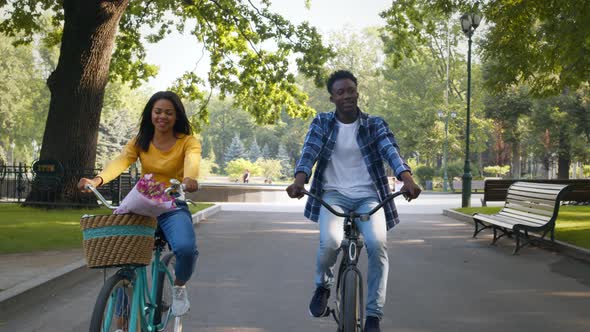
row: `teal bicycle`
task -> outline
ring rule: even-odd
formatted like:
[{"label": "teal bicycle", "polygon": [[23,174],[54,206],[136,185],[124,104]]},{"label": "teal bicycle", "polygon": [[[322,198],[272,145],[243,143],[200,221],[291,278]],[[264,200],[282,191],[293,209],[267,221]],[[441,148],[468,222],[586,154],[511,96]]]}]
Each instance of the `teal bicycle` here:
[{"label": "teal bicycle", "polygon": [[[99,293],[93,310],[89,332],[120,332],[143,331],[151,332],[162,331],[182,332],[182,317],[175,317],[171,312],[176,259],[174,253],[166,253],[168,245],[159,228],[155,233],[153,249],[153,259],[151,260],[149,273],[146,265],[139,265],[133,264],[121,266],[113,275],[106,280]],[[166,191],[178,200],[184,196],[182,184],[173,178],[172,184]],[[105,206],[115,210],[94,187],[87,185],[86,189],[90,189]]]}]

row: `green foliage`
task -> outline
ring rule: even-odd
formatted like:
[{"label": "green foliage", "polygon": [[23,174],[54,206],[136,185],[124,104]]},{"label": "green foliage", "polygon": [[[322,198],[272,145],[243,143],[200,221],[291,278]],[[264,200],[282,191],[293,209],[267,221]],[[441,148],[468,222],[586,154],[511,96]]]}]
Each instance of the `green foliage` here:
[{"label": "green foliage", "polygon": [[107,85],[105,92],[105,101],[99,127],[99,136],[97,144],[97,154],[96,163],[98,168],[102,168],[119,153],[127,142],[137,134],[140,115],[146,102],[149,98],[148,94],[140,90],[132,90],[128,84],[117,82],[112,82]]},{"label": "green foliage", "polygon": [[8,158],[4,149],[1,145],[0,148],[0,166],[3,166],[8,164]]},{"label": "green foliage", "polygon": [[494,165],[492,166],[487,166],[483,168],[484,172],[489,174],[493,176],[500,177],[504,176],[510,172],[510,166],[508,165],[503,166],[501,165]]},{"label": "green foliage", "polygon": [[219,166],[216,164],[212,158],[202,158],[200,164],[199,174],[199,178],[202,179],[209,176],[213,174],[213,170],[218,168]]},{"label": "green foliage", "polygon": [[2,131],[0,138],[0,144],[7,153],[12,151],[9,146],[13,141],[16,145],[14,152],[15,159],[21,161],[29,163],[32,159],[32,139],[41,144],[43,136],[43,126],[47,117],[47,108],[49,104],[49,93],[44,82],[43,63],[35,58],[35,49],[34,45],[11,46],[17,39],[0,35],[0,52],[2,56],[0,60],[0,92],[0,127]]},{"label": "green foliage", "polygon": [[525,83],[529,85],[533,93],[539,95],[556,95],[562,92],[564,88],[571,87],[577,88],[582,82],[587,82],[590,75],[590,58],[583,55],[590,51],[590,25],[586,23],[590,13],[590,1],[551,1],[537,0],[524,2],[503,0],[489,1],[483,8],[485,19],[490,22],[490,28],[482,44],[484,49],[483,58],[489,65],[487,86],[497,91],[509,89],[516,83]]},{"label": "green foliage", "polygon": [[432,181],[433,178],[435,174],[435,169],[429,166],[423,165],[416,168],[414,173],[418,179],[419,183],[423,186],[426,186],[426,181]]},{"label": "green foliage", "polygon": [[454,22],[450,28],[454,35],[461,35],[459,22],[454,18],[463,13],[471,13],[481,11],[486,28],[477,30],[475,37],[482,36],[478,45],[483,49],[482,57],[486,65],[486,82],[488,87],[496,91],[505,91],[511,89],[516,83],[527,83],[535,94],[559,94],[566,87],[577,87],[582,83],[587,82],[590,75],[590,58],[583,55],[590,50],[590,27],[585,19],[590,16],[590,3],[586,1],[549,1],[539,0],[527,1],[495,0],[482,2],[482,6],[469,0],[450,1],[446,0],[414,0],[412,1],[395,1],[390,8],[380,15],[387,20],[385,39],[386,53],[391,54],[393,63],[398,66],[404,58],[413,58],[422,51],[422,46],[430,44],[446,27],[441,22]]},{"label": "green foliage", "polygon": [[280,162],[281,166],[281,171],[283,179],[284,178],[291,178],[293,175],[294,169],[294,165],[288,155],[284,145],[282,143],[279,147],[278,151],[277,158]]},{"label": "green foliage", "polygon": [[584,165],[583,168],[583,173],[585,177],[590,177],[590,165]]},{"label": "green foliage", "polygon": [[416,159],[414,158],[408,158],[405,160],[407,165],[414,171],[415,171],[418,166],[418,163]]},{"label": "green foliage", "polygon": [[[278,122],[283,112],[292,117],[310,117],[315,111],[306,104],[307,96],[296,82],[292,69],[312,79],[316,85],[322,84],[325,77],[324,64],[333,54],[330,49],[324,46],[317,30],[306,22],[296,25],[270,10],[270,1],[255,2],[244,0],[218,0],[199,2],[190,0],[109,2],[72,2],[37,0],[0,1],[3,19],[0,23],[0,34],[12,37],[11,44],[30,44],[38,34],[45,45],[56,46],[61,43],[64,51],[58,65],[48,66],[48,73],[59,67],[69,75],[53,75],[53,86],[65,86],[67,82],[77,81],[81,77],[71,77],[70,72],[72,59],[87,59],[88,54],[110,61],[108,77],[114,82],[128,82],[135,88],[157,74],[158,68],[146,62],[145,43],[157,43],[173,32],[188,33],[194,36],[195,43],[201,44],[209,62],[209,69],[205,77],[199,76],[190,68],[170,88],[186,99],[195,100],[198,105],[191,117],[194,126],[199,130],[209,121],[207,103],[214,89],[221,97],[232,96],[233,105],[248,112],[257,124],[270,124]],[[111,33],[115,35],[114,49],[108,45],[96,50],[94,38],[107,38]],[[72,118],[95,123],[75,123],[97,129],[98,116],[86,117],[73,113]],[[72,109],[99,114],[100,99],[93,105],[73,105]],[[96,95],[102,98],[100,75],[91,75],[87,83],[98,88]],[[85,164],[83,158],[90,160],[93,156],[69,156],[65,153],[60,157],[80,165]],[[89,62],[79,63],[85,67],[78,72],[87,73],[95,69]],[[47,112],[49,102],[45,102],[42,108],[27,107],[37,112]],[[58,104],[55,99],[64,99],[63,94],[52,94],[52,105]],[[23,95],[35,96],[26,89],[20,89]],[[49,58],[50,52],[41,52],[40,58]],[[16,92],[4,94],[18,100]],[[46,115],[30,117],[42,121]],[[107,20],[113,20],[116,25],[108,26]],[[30,65],[17,67],[28,69],[36,68]],[[72,75],[83,75],[72,69]],[[16,76],[6,71],[10,78]],[[2,92],[11,91],[2,87]],[[61,38],[71,38],[63,42]],[[0,114],[0,124],[4,125]],[[52,139],[44,144],[52,144]]]},{"label": "green foliage", "polygon": [[255,165],[258,166],[261,171],[261,175],[265,177],[265,179],[270,180],[274,180],[280,178],[282,174],[282,170],[281,161],[276,159],[263,159],[261,158],[256,161]]},{"label": "green foliage", "polygon": [[262,157],[262,153],[258,144],[256,138],[254,138],[250,147],[247,154],[248,155],[248,159],[252,162],[256,162],[258,159]]},{"label": "green foliage", "polygon": [[245,150],[244,146],[239,137],[237,133],[236,133],[230,145],[225,153],[224,158],[225,163],[227,164],[231,161],[237,159],[245,157]]},{"label": "green foliage", "polygon": [[238,159],[235,159],[228,162],[226,166],[226,172],[230,180],[234,181],[236,180],[241,181],[243,175],[246,169],[250,171],[250,176],[262,175],[262,170],[260,166],[248,160],[241,158]]}]

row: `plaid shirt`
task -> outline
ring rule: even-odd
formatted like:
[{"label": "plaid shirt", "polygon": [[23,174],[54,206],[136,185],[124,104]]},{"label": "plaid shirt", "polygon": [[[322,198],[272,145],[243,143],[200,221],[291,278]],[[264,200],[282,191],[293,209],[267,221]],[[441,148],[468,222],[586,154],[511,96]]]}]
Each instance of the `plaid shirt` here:
[{"label": "plaid shirt", "polygon": [[[401,172],[412,171],[399,154],[399,147],[392,133],[387,124],[382,118],[366,114],[361,112],[357,140],[365,164],[378,193],[379,199],[386,197],[391,192],[382,160],[387,160],[399,180]],[[317,115],[311,123],[303,145],[301,157],[296,166],[295,174],[302,172],[306,174],[306,183],[309,182],[312,167],[317,161],[310,192],[320,196],[323,190],[324,173],[335,147],[339,127],[336,124],[335,112],[325,112]],[[318,221],[321,204],[313,198],[308,197],[304,215],[314,222]],[[397,210],[392,199],[384,208],[388,230],[395,226],[399,221]]]}]

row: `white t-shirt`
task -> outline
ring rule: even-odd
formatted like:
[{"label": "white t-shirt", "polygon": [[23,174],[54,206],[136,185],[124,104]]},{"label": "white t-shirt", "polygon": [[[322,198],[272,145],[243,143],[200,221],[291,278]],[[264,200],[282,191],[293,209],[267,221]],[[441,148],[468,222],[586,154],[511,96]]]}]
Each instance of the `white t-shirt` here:
[{"label": "white t-shirt", "polygon": [[335,190],[348,197],[355,198],[373,197],[377,196],[377,192],[366,166],[361,152],[357,142],[357,138],[359,125],[359,118],[355,122],[346,124],[336,120],[338,128],[338,133],[334,149],[325,171],[324,182],[324,190]]}]

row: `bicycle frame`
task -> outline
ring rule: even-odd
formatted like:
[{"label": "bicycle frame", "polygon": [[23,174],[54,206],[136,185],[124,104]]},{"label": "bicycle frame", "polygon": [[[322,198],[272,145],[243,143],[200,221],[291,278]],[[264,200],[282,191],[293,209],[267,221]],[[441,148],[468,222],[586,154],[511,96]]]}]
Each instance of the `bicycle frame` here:
[{"label": "bicycle frame", "polygon": [[[156,325],[153,324],[155,318],[157,290],[159,286],[158,281],[158,274],[164,272],[169,282],[173,284],[173,278],[171,274],[161,261],[161,256],[163,250],[161,246],[156,246],[154,253],[154,258],[151,264],[151,288],[147,278],[147,266],[141,266],[137,267],[127,266],[120,268],[116,273],[124,276],[132,282],[133,289],[131,307],[129,319],[129,331],[137,331],[138,325],[143,330],[151,332],[162,330],[168,323],[171,316],[167,315],[166,320]],[[109,303],[109,316],[105,317],[105,323],[110,323],[112,320],[112,306],[116,304],[117,299],[112,299]],[[104,326],[104,330],[109,330],[110,326]]]},{"label": "bicycle frame", "polygon": [[[160,323],[156,326],[153,325],[156,307],[156,294],[158,287],[158,273],[165,272],[170,282],[173,283],[171,274],[161,262],[161,255],[162,249],[158,247],[155,251],[153,260],[151,264],[151,289],[147,279],[147,271],[146,267],[139,267],[135,269],[136,275],[133,296],[129,329],[131,331],[137,331],[137,323],[141,322],[141,327],[149,332],[161,330],[168,322],[170,315],[166,316],[166,321]],[[140,319],[134,317],[141,312]],[[148,310],[148,314],[146,318],[144,310]]]},{"label": "bicycle frame", "polygon": [[[345,236],[340,248],[342,251],[342,258],[339,266],[336,285],[336,291],[339,295],[344,280],[347,273],[357,273],[359,280],[359,304],[361,308],[364,306],[363,287],[363,280],[361,271],[359,270],[357,266],[360,254],[364,245],[364,244],[360,237],[358,229],[354,222],[355,216],[354,212],[349,216],[345,217],[344,222],[344,232]],[[338,324],[340,324],[340,304],[338,301],[336,310],[331,310],[333,317]],[[364,317],[363,311],[361,311],[361,322]],[[335,311],[339,309],[339,313]]]}]

